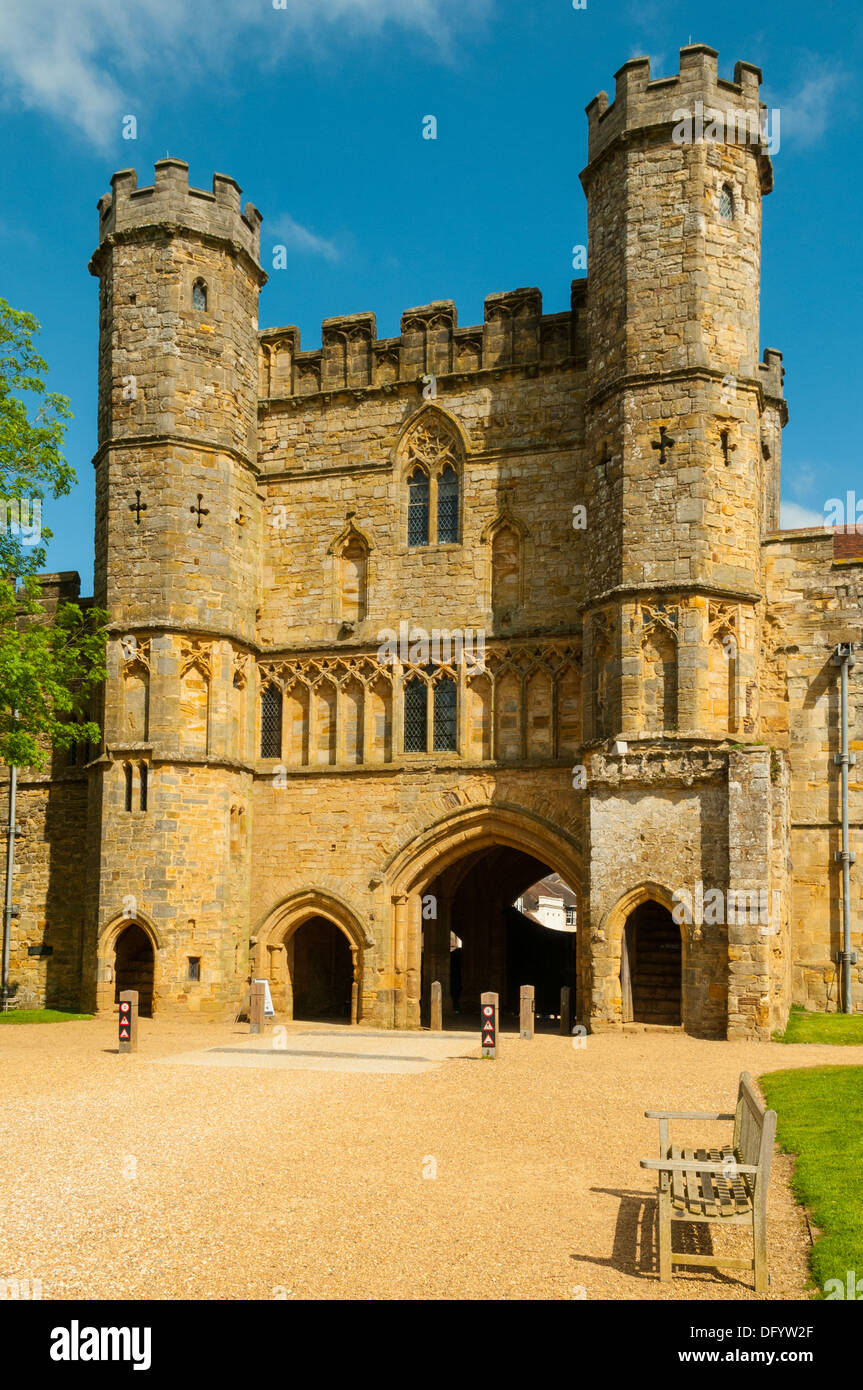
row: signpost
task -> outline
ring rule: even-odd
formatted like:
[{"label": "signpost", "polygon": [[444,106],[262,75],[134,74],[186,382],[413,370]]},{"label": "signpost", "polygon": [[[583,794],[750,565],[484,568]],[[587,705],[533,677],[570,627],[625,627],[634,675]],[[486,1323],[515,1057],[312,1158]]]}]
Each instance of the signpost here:
[{"label": "signpost", "polygon": [[520,992],[520,1035],[521,1039],[533,1040],[535,1027],[535,987],[531,985],[522,985]]},{"label": "signpost", "polygon": [[139,993],[135,990],[127,990],[120,993],[119,1002],[119,1053],[137,1052]]},{"label": "signpost", "polygon": [[482,1057],[496,1058],[498,1022],[499,996],[496,992],[486,992],[481,995],[481,1031]]},{"label": "signpost", "polygon": [[434,981],[431,985],[431,1006],[430,1027],[432,1031],[442,1031],[442,987],[440,981]]},{"label": "signpost", "polygon": [[570,1031],[571,1013],[570,992],[570,987],[564,986],[561,990],[560,1015],[560,1033],[563,1035],[569,1035]]},{"label": "signpost", "polygon": [[257,1035],[261,1033],[264,1023],[266,1005],[267,985],[264,980],[254,980],[251,985],[250,996],[250,1034]]}]

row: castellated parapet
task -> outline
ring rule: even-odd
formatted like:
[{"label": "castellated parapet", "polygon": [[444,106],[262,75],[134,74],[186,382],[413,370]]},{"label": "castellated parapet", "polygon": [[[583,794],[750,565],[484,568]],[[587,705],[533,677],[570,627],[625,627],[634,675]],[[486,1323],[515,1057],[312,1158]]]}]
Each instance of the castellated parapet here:
[{"label": "castellated parapet", "polygon": [[245,251],[257,265],[259,257],[261,214],[251,201],[241,208],[241,187],[231,176],[214,173],[211,192],[189,186],[187,162],[174,158],[166,158],[155,163],[155,176],[153,185],[138,188],[136,170],[129,169],[116,172],[111,181],[113,193],[102,195],[97,204],[100,216],[99,241],[156,225],[179,227],[210,237],[219,237]]},{"label": "castellated parapet", "polygon": [[322,324],[322,348],[302,351],[298,327],[269,328],[260,334],[262,399],[310,396],[321,392],[367,388],[387,390],[428,375],[457,381],[471,374],[515,368],[534,375],[550,367],[584,365],[587,349],[585,308],[586,280],[572,281],[570,312],[543,315],[541,291],[533,287],[488,295],[484,302],[484,324],[458,327],[455,303],[446,300],[412,308],[402,313],[400,337],[377,338],[375,314],[364,313],[328,318]]},{"label": "castellated parapet", "polygon": [[651,80],[649,57],[630,58],[615,74],[615,98],[612,104],[603,90],[585,107],[588,118],[588,160],[592,164],[614,143],[628,138],[637,131],[665,132],[665,127],[676,125],[684,112],[695,112],[697,102],[701,104],[705,122],[709,121],[708,108],[735,118],[735,132],[745,141],[758,144],[764,193],[772,188],[772,166],[763,141],[756,139],[762,130],[761,118],[766,106],[760,100],[761,69],[749,63],[738,61],[735,65],[733,83],[718,77],[717,51],[703,44],[692,44],[680,49],[680,74]]}]

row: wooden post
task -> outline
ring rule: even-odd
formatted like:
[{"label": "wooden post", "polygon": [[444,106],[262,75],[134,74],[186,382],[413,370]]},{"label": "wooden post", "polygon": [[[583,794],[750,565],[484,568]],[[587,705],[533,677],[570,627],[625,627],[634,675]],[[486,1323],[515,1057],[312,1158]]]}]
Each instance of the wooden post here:
[{"label": "wooden post", "polygon": [[481,994],[482,1044],[482,1056],[496,1058],[499,1006],[499,995],[495,992],[486,992]]},{"label": "wooden post", "polygon": [[121,991],[119,998],[120,1009],[119,1016],[119,1053],[137,1052],[139,993],[135,990]]},{"label": "wooden post", "polygon": [[563,1035],[569,1035],[571,1023],[570,987],[564,986],[561,990],[560,1013],[560,1033]]},{"label": "wooden post", "polygon": [[266,995],[265,981],[253,981],[251,985],[250,998],[250,1035],[257,1035],[261,1033],[264,1025],[264,1014]]},{"label": "wooden post", "polygon": [[442,1031],[442,987],[440,981],[434,981],[431,985],[431,992],[430,997],[431,1001],[430,1024],[431,1031]]},{"label": "wooden post", "polygon": [[533,1039],[535,1027],[535,987],[531,985],[522,985],[520,992],[520,1038],[529,1040]]}]

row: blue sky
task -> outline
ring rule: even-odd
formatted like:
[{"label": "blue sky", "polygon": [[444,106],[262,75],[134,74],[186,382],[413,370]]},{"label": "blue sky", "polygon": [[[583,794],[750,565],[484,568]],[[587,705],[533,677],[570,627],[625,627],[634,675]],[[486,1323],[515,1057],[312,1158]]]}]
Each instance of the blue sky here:
[{"label": "blue sky", "polygon": [[[264,214],[261,257],[271,274],[261,300],[261,326],[299,324],[305,349],[319,345],[322,318],[371,309],[382,337],[397,334],[402,310],[442,297],[455,300],[461,325],[481,322],[484,295],[529,284],[542,289],[546,313],[568,308],[572,245],[586,241],[585,204],[577,175],[586,162],[586,103],[602,88],[614,94],[613,72],[630,56],[647,54],[655,77],[677,73],[679,48],[691,40],[718,48],[720,74],[730,78],[737,58],[764,69],[763,99],[782,113],[774,192],[765,200],[761,340],[784,351],[791,419],[783,440],[784,524],[818,524],[828,497],[863,488],[858,451],[860,315],[860,83],[863,12],[848,4],[789,1],[778,10],[733,0],[717,5],[589,0],[583,11],[562,0],[293,0],[280,10],[269,0],[44,0],[0,0],[0,295],[39,317],[52,388],[70,396],[75,415],[66,450],[80,481],[71,497],[46,504],[45,519],[56,533],[47,557],[50,569],[79,569],[86,594],[91,587],[97,348],[97,288],[86,267],[97,240],[96,202],[117,168],[137,167],[140,186],[152,181],[152,162],[168,153],[189,161],[191,183],[209,189],[213,170],[233,175]],[[288,268],[271,271],[273,242],[288,245]],[[422,119],[437,116],[438,140],[422,139]],[[137,140],[122,139],[123,116],[137,117]]]}]

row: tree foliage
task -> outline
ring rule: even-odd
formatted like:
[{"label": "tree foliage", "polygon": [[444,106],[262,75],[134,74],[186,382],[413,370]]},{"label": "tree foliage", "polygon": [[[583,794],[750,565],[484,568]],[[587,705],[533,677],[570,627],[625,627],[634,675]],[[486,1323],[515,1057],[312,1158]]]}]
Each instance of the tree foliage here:
[{"label": "tree foliage", "polygon": [[98,725],[87,717],[91,691],[106,675],[104,664],[106,614],[96,609],[83,610],[75,603],[60,603],[53,614],[46,614],[35,579],[28,580],[16,593],[14,583],[0,578],[0,760],[19,767],[45,768],[50,746],[63,749],[79,741],[98,743],[101,736]]},{"label": "tree foliage", "polygon": [[41,327],[33,315],[14,309],[0,297],[0,575],[21,577],[34,574],[45,565],[45,548],[41,541],[50,539],[52,533],[41,522],[41,509],[47,488],[55,498],[68,493],[75,479],[74,471],[62,456],[62,446],[71,412],[69,399],[46,389],[48,367],[33,345]]}]

